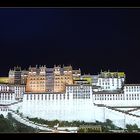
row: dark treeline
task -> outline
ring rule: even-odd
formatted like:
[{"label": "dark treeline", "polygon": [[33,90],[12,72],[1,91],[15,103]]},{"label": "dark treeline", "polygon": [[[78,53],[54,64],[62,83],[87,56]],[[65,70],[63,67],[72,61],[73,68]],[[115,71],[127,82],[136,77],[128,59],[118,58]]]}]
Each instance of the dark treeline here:
[{"label": "dark treeline", "polygon": [[33,128],[25,125],[17,121],[12,117],[10,113],[9,113],[7,117],[8,118],[4,118],[4,116],[2,115],[0,115],[0,133],[17,133],[22,132],[20,133],[24,132],[22,133],[26,132],[25,133],[35,132],[37,131]]}]

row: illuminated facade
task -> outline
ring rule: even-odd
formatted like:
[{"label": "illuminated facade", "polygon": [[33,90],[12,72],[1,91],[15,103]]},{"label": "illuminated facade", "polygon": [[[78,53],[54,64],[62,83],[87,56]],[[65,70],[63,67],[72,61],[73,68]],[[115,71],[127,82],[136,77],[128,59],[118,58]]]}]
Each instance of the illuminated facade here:
[{"label": "illuminated facade", "polygon": [[46,68],[46,80],[47,78],[46,83],[46,92],[48,92],[53,93],[54,91],[54,68]]},{"label": "illuminated facade", "polygon": [[26,88],[26,92],[46,92],[46,79],[47,81],[46,76],[46,66],[42,66],[38,68],[37,66],[35,67],[29,67],[29,72],[27,78]]},{"label": "illuminated facade", "polygon": [[54,66],[54,68],[48,68],[45,66],[43,66],[38,68],[36,67],[31,67],[29,68],[29,72],[27,78],[26,88],[26,92],[37,92],[35,93],[43,92],[47,92],[51,93],[56,92],[64,92],[65,90],[65,85],[73,84],[73,80],[72,67],[70,66],[64,66],[62,69],[61,66]]},{"label": "illuminated facade", "polygon": [[14,67],[14,70],[10,70],[9,73],[9,83],[12,84],[21,84],[21,67]]},{"label": "illuminated facade", "polygon": [[25,85],[26,83],[28,73],[29,72],[25,70],[21,70],[21,67],[14,67],[14,69],[9,71],[9,78],[8,83],[11,84],[16,84],[21,85],[21,84]]},{"label": "illuminated facade", "polygon": [[29,71],[23,70],[21,72],[21,83],[22,85],[26,85],[27,79],[27,78]]},{"label": "illuminated facade", "polygon": [[81,72],[80,68],[77,70],[72,70],[73,78],[75,81],[75,78],[79,78],[81,76]]},{"label": "illuminated facade", "polygon": [[62,68],[60,67],[62,66],[54,66],[54,92],[64,92],[65,91],[65,87],[66,85],[70,85],[73,84],[73,77],[72,70],[72,66],[66,66]]}]

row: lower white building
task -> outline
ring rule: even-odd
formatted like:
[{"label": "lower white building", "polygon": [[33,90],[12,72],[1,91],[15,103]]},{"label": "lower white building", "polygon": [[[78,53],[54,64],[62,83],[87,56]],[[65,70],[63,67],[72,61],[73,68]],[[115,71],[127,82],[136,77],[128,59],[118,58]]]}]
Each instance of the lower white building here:
[{"label": "lower white building", "polygon": [[11,91],[10,88],[8,84],[0,84],[0,104],[7,104],[12,102],[15,101],[15,93],[12,89]]},{"label": "lower white building", "polygon": [[140,84],[128,84],[124,85],[124,86],[123,90],[106,91],[101,91],[93,92],[93,102],[97,104],[102,104],[112,106],[140,106]]},{"label": "lower white building", "polygon": [[7,85],[9,86],[9,90],[13,91],[15,94],[15,99],[18,100],[22,99],[23,97],[23,95],[25,91],[25,85],[18,85],[14,84],[16,85]]},{"label": "lower white building", "polygon": [[[14,105],[9,106],[10,108],[11,109],[16,110],[14,111],[19,110],[19,112],[23,113],[24,116],[32,117],[36,117],[49,120],[56,120],[54,119],[69,121],[73,121],[75,120],[89,122],[95,122],[96,120],[104,122],[107,118],[108,119],[112,120],[116,125],[121,127],[125,127],[125,124],[132,124],[136,123],[139,127],[140,125],[140,116],[135,116],[121,112],[116,111],[105,107],[106,106],[128,108],[128,110],[131,110],[140,106],[140,86],[138,83],[137,85],[131,84],[124,85],[124,86],[123,90],[115,90],[105,91],[99,86],[88,85],[84,84],[85,85],[66,85],[66,92],[64,93],[26,93],[24,92],[23,96],[23,100],[21,103]],[[17,89],[13,87],[10,87],[10,88],[6,85],[1,85],[0,89],[1,87],[0,101],[4,101],[11,100],[17,101],[15,97],[16,96],[15,91],[17,90],[10,90],[13,89]],[[8,107],[7,109],[2,106],[0,112],[3,113],[8,111]],[[135,110],[130,113],[140,115],[140,111],[139,110]],[[96,105],[105,105],[103,106],[98,106]]]},{"label": "lower white building", "polygon": [[9,104],[14,102],[18,100],[21,100],[23,97],[23,95],[25,91],[25,86],[23,85],[14,85],[4,84],[0,84],[0,104]]},{"label": "lower white building", "polygon": [[[132,90],[132,85],[127,85],[124,86],[124,90],[120,90],[108,91],[103,91],[100,87],[96,87],[91,85],[67,85],[66,88],[66,92],[64,93],[55,93],[57,94],[51,93],[24,93],[23,101],[17,109],[21,112],[26,116],[31,117],[36,117],[49,120],[56,120],[54,119],[69,121],[73,121],[75,120],[89,122],[94,122],[97,120],[103,122],[107,120],[105,119],[109,119],[113,121],[116,125],[121,127],[125,127],[125,124],[132,124],[137,123],[140,127],[140,118],[127,114],[113,110],[110,109],[103,106],[99,107],[95,104],[101,104],[107,106],[122,107],[128,107],[128,111],[129,110],[138,106],[140,106],[140,92],[133,92],[129,93],[125,91],[127,86],[127,88],[131,87]],[[135,86],[137,86],[136,88],[140,89],[140,85],[133,85],[133,90]],[[140,115],[140,111],[135,111],[137,115]]]},{"label": "lower white building", "polygon": [[93,118],[94,112],[91,111],[93,107],[93,103],[91,99],[92,97],[92,86],[90,85],[67,85],[66,88],[66,93],[55,93],[57,94],[51,93],[44,93],[46,94],[40,93],[25,93],[23,99],[22,107],[21,108],[21,112],[27,116],[34,117],[44,118],[45,119],[52,120],[56,119],[61,120],[69,120],[67,121],[77,120],[94,121],[94,116]]}]

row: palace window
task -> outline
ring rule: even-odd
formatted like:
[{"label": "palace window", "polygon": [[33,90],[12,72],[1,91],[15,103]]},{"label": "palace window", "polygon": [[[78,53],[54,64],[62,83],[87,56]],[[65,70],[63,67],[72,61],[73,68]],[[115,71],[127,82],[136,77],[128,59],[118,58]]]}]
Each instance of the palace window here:
[{"label": "palace window", "polygon": [[63,97],[65,100],[65,94],[64,92]]},{"label": "palace window", "polygon": [[30,100],[32,100],[32,93],[30,96]]},{"label": "palace window", "polygon": [[47,100],[47,95],[45,95],[45,100]]},{"label": "palace window", "polygon": [[10,99],[10,95],[8,95],[8,101]]},{"label": "palace window", "polygon": [[52,94],[52,100],[54,100],[54,94]]},{"label": "palace window", "polygon": [[69,94],[67,94],[67,99],[69,99]]}]

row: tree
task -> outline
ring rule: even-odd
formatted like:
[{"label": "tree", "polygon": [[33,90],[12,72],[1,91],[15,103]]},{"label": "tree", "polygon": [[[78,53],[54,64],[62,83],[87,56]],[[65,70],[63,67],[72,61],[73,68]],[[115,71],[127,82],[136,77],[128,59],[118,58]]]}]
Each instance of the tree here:
[{"label": "tree", "polygon": [[16,111],[17,115],[19,112],[18,108]]},{"label": "tree", "polygon": [[126,127],[128,131],[129,132],[133,132],[133,130],[139,130],[138,126],[136,124],[132,125],[131,124],[127,124]]},{"label": "tree", "polygon": [[0,117],[1,119],[4,118],[3,114],[1,114]]},{"label": "tree", "polygon": [[12,122],[6,118],[5,119],[3,115],[0,115],[0,132],[12,132],[14,129]]},{"label": "tree", "polygon": [[85,129],[81,128],[77,131],[80,133],[84,133],[85,131]]},{"label": "tree", "polygon": [[134,123],[133,128],[134,130],[138,130],[139,129],[136,123],[135,125]]},{"label": "tree", "polygon": [[6,119],[5,117],[4,119],[4,116],[2,115],[0,115],[0,132],[37,132],[36,129],[33,128],[25,125],[19,122],[14,118],[12,116],[9,112]]},{"label": "tree", "polygon": [[107,126],[108,125],[112,125],[112,121],[108,119],[106,119]]},{"label": "tree", "polygon": [[128,124],[127,123],[126,127],[128,131],[128,132],[132,132],[132,125]]}]

